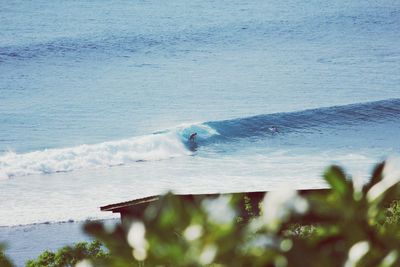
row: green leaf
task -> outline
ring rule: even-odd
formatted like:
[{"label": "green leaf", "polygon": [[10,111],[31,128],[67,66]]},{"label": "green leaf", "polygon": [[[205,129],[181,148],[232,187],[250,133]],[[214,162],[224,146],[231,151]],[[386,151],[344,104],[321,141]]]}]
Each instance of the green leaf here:
[{"label": "green leaf", "polygon": [[382,181],[383,177],[383,171],[385,164],[385,162],[380,162],[382,163],[377,164],[374,169],[372,173],[371,179],[369,181],[364,187],[363,190],[364,193],[368,192],[373,186]]},{"label": "green leaf", "polygon": [[345,195],[349,190],[349,184],[346,180],[346,177],[344,171],[340,167],[333,165],[325,171],[324,176],[325,179],[329,184],[334,192],[336,192],[341,195]]},{"label": "green leaf", "polygon": [[4,251],[5,246],[4,245],[0,243],[0,266],[3,267],[13,267],[13,264],[9,258],[5,255],[3,249]]}]

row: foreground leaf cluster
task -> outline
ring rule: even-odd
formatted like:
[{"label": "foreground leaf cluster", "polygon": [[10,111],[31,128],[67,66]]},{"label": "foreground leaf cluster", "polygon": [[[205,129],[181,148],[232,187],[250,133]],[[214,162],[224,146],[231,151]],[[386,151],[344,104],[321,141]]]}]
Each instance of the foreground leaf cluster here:
[{"label": "foreground leaf cluster", "polygon": [[[141,218],[121,224],[110,230],[101,223],[91,223],[86,225],[86,232],[103,242],[110,252],[110,257],[106,261],[92,262],[97,266],[260,266],[323,266],[327,267],[346,266],[400,266],[400,257],[399,197],[400,188],[397,177],[382,163],[375,168],[368,184],[358,186],[340,167],[332,166],[324,173],[324,178],[332,189],[328,191],[313,191],[303,196],[285,192],[268,193],[259,207],[251,203],[248,197],[243,195],[225,196],[214,199],[195,198],[191,201],[184,201],[180,198],[171,194],[164,196],[162,201],[148,207]],[[131,241],[129,236],[133,224],[142,224],[145,228],[145,233],[139,233],[139,241]],[[275,209],[268,208],[271,201],[276,205]],[[288,194],[287,198],[281,194]]]},{"label": "foreground leaf cluster", "polygon": [[103,249],[102,244],[98,241],[93,241],[92,243],[82,242],[78,243],[73,246],[66,246],[60,249],[55,253],[48,251],[43,252],[36,260],[31,260],[26,263],[26,267],[57,267],[61,266],[65,267],[74,266],[80,261],[85,259],[98,260],[105,260],[107,257],[107,253]]},{"label": "foreground leaf cluster", "polygon": [[[398,174],[383,163],[376,166],[368,183],[364,185],[359,185],[339,167],[333,166],[327,169],[323,177],[332,189],[324,191],[313,191],[306,193],[285,191],[267,193],[266,196],[254,199],[245,194],[225,195],[218,197],[194,197],[189,200],[170,194],[163,196],[161,200],[145,208],[141,216],[131,218],[111,227],[103,222],[93,222],[85,224],[85,231],[106,247],[106,254],[99,242],[92,248],[87,244],[82,247],[66,248],[55,253],[45,252],[37,260],[28,262],[28,267],[45,266],[113,266],[117,267],[140,266],[213,266],[217,267],[262,266],[280,267],[303,266],[311,267],[362,266],[381,267],[400,266],[400,187]],[[0,263],[5,262],[11,266],[0,252]]]}]

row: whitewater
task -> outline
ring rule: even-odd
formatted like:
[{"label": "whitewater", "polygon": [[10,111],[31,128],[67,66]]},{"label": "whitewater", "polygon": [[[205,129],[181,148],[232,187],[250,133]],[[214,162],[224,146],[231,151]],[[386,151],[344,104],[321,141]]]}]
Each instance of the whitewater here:
[{"label": "whitewater", "polygon": [[[111,141],[98,144],[88,145],[82,145],[70,148],[53,149],[31,152],[24,154],[17,154],[14,152],[8,152],[0,157],[0,167],[3,178],[36,174],[48,174],[62,172],[67,172],[82,169],[89,169],[97,167],[109,167],[151,160],[159,160],[171,158],[184,155],[189,155],[190,153],[185,146],[184,141],[188,139],[189,135],[184,133],[185,129],[178,129],[174,131],[168,131],[147,136],[136,137],[128,139],[116,141]],[[205,136],[217,134],[211,130],[207,131],[206,127],[200,125],[191,127],[192,129],[197,131],[206,132]]]},{"label": "whitewater", "polygon": [[[288,135],[293,132],[305,131],[308,135],[317,130],[321,131],[327,128],[331,132],[336,128],[340,128],[380,121],[385,122],[395,120],[400,116],[400,99],[391,99],[391,100],[307,110],[298,112],[269,114],[226,120],[184,125],[180,125],[175,128],[156,132],[150,135],[115,141],[104,142],[99,144],[85,145],[70,148],[50,149],[19,154],[10,151],[0,157],[0,175],[3,179],[36,174],[49,174],[75,171],[82,169],[104,168],[139,163],[146,161],[154,161],[170,159],[181,156],[195,155],[196,150],[203,146],[229,143],[233,146],[240,145],[240,141],[247,138],[272,139],[277,136]],[[197,134],[195,141],[189,140],[189,136],[193,133]],[[268,146],[273,146],[273,140],[269,140]],[[318,145],[319,141],[315,141],[314,145]],[[328,135],[332,133],[324,133]]]}]

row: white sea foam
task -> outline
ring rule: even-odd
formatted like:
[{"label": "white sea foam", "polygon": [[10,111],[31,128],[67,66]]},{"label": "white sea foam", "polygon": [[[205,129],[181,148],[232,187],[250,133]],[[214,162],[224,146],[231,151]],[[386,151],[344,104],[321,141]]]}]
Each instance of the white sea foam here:
[{"label": "white sea foam", "polygon": [[0,170],[0,180],[4,180],[8,178],[8,176],[5,171],[4,172],[1,168]]},{"label": "white sea foam", "polygon": [[22,176],[34,174],[44,174],[60,172],[67,172],[82,169],[122,165],[140,161],[160,160],[191,154],[182,141],[182,137],[172,130],[164,133],[138,137],[123,140],[106,142],[98,144],[88,145],[81,145],[76,147],[57,149],[49,149],[21,154],[13,152],[8,152],[0,156],[0,179],[17,176]]}]

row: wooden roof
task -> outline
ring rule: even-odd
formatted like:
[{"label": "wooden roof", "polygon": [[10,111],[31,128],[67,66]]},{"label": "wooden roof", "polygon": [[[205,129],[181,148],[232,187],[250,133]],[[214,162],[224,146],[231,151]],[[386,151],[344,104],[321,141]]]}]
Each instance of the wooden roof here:
[{"label": "wooden roof", "polygon": [[[139,207],[145,205],[158,200],[162,197],[159,195],[154,195],[146,197],[118,203],[108,205],[100,207],[100,211],[110,211],[114,213],[124,211],[122,210],[128,209],[134,207]],[[221,193],[199,194],[176,194],[176,196],[184,198],[203,197],[213,197],[221,195],[241,194],[254,195],[258,195],[268,193],[265,191],[254,191],[252,192],[243,192]],[[319,189],[309,189],[297,190],[301,194],[306,194],[312,191],[319,191],[324,192],[330,189],[324,188]]]},{"label": "wooden roof", "polygon": [[[159,200],[161,196],[159,195],[154,195],[152,196],[146,197],[118,203],[108,205],[100,207],[100,211],[105,211],[120,212],[120,211],[128,208],[135,207],[143,205],[146,205],[152,202]],[[207,193],[201,194],[175,194],[176,196],[184,198],[203,197],[215,197],[220,195],[241,194],[253,194],[260,193],[264,194],[266,192],[234,192],[230,193],[211,193],[205,194]]]},{"label": "wooden roof", "polygon": [[160,196],[156,195],[157,196],[152,196],[136,199],[124,202],[117,203],[104,206],[100,207],[100,210],[103,211],[108,211],[117,212],[122,209],[142,204],[146,204],[154,201],[159,200]]}]

